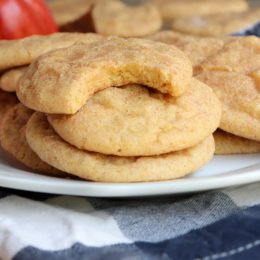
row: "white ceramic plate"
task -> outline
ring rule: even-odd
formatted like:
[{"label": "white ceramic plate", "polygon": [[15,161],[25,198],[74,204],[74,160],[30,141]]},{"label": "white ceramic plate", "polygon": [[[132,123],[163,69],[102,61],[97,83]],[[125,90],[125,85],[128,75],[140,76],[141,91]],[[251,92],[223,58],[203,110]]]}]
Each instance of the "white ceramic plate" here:
[{"label": "white ceramic plate", "polygon": [[260,154],[248,155],[216,156],[207,166],[183,179],[171,181],[143,183],[121,184],[99,183],[77,180],[62,179],[58,178],[44,176],[32,173],[28,171],[16,163],[0,150],[0,186],[15,189],[40,192],[58,194],[75,195],[97,197],[131,197],[154,196],[162,195],[179,194],[203,191],[250,183],[260,181]]}]

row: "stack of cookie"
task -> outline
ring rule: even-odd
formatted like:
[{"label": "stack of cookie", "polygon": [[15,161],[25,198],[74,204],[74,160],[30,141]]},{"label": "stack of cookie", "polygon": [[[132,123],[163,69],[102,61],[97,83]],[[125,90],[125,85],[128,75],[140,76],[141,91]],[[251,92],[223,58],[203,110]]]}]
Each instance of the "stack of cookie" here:
[{"label": "stack of cookie", "polygon": [[101,36],[94,34],[64,33],[57,33],[49,36],[33,36],[19,40],[7,41],[0,41],[0,56],[2,57],[0,61],[0,69],[1,73],[0,80],[0,86],[2,90],[0,92],[0,138],[1,146],[18,160],[30,168],[42,173],[57,174],[59,171],[41,161],[38,157],[29,147],[25,139],[25,126],[33,111],[18,103],[15,93],[20,78],[26,70],[28,66],[34,59],[43,54],[54,49],[65,47],[69,46],[79,41],[89,43],[102,38]]},{"label": "stack of cookie", "polygon": [[[85,43],[79,43],[64,49],[58,49],[45,54],[34,60],[21,78],[17,88],[17,95],[22,103],[9,111],[4,120],[12,127],[1,128],[1,140],[13,138],[18,142],[23,138],[23,147],[33,150],[34,160],[41,160],[58,173],[65,172],[84,179],[107,182],[131,182],[165,180],[180,178],[200,168],[212,158],[215,149],[212,134],[219,125],[221,114],[221,105],[212,90],[206,85],[192,77],[192,65],[186,56],[174,46],[141,39],[126,39],[111,37]],[[26,156],[33,156],[27,152]],[[31,116],[33,110],[37,111]]]},{"label": "stack of cookie", "polygon": [[216,143],[216,154],[249,153],[260,152],[260,138],[259,134],[260,126],[259,121],[260,117],[259,111],[260,93],[259,95],[260,83],[260,39],[256,37],[252,36],[240,38],[240,37],[205,38],[186,36],[172,32],[161,32],[148,38],[176,45],[186,53],[191,59],[193,63],[195,73],[197,78],[210,86],[223,104],[223,112],[220,127],[223,131],[217,131],[214,135]]}]

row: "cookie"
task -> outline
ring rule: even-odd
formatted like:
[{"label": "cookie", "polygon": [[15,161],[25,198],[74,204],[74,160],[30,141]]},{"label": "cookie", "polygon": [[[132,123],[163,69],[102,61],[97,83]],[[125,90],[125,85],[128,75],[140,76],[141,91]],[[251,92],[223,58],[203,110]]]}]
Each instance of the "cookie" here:
[{"label": "cookie", "polygon": [[206,36],[221,36],[234,33],[250,27],[259,22],[260,12],[260,8],[256,8],[240,13],[234,13],[220,14],[205,16],[195,16],[178,18],[173,21],[172,26],[173,30],[184,33],[193,35]]},{"label": "cookie", "polygon": [[135,6],[130,6],[125,4],[119,0],[104,0],[102,1],[98,1],[94,6],[92,13],[93,20],[95,28],[97,33],[104,35],[114,35],[124,37],[140,37],[151,34],[157,31],[161,28],[162,24],[162,20],[160,14],[158,10],[154,5],[150,4],[146,4]]},{"label": "cookie", "polygon": [[6,114],[2,122],[0,133],[0,138],[1,146],[9,153],[20,162],[31,169],[43,173],[53,175],[57,175],[62,173],[60,171],[50,166],[41,160],[29,147],[25,137],[25,130],[27,122],[33,113],[33,111],[25,107],[21,104],[17,104],[17,105],[10,109]]},{"label": "cookie", "polygon": [[129,85],[123,88],[119,88],[111,87],[97,93],[89,99],[87,103],[75,114],[70,116],[58,115],[48,115],[49,122],[58,134],[66,141],[80,149],[111,155],[126,156],[146,156],[157,155],[182,150],[200,143],[213,132],[219,125],[221,114],[221,106],[219,101],[211,89],[199,81],[193,79],[190,87],[184,94],[177,98],[172,97],[168,95],[164,95],[159,92],[137,85]]},{"label": "cookie", "polygon": [[101,182],[131,182],[154,181],[158,181],[174,179],[182,177],[196,170],[208,162],[212,158],[214,151],[214,141],[211,135],[200,144],[194,147],[179,152],[171,153],[159,156],[145,157],[125,157],[109,156],[91,152],[80,150],[64,141],[56,134],[49,124],[45,115],[40,113],[35,113],[29,121],[27,126],[26,133],[27,140],[31,148],[39,155],[41,159],[61,170],[85,179]]},{"label": "cookie", "polygon": [[51,35],[45,36],[31,36],[26,38],[15,40],[0,40],[0,71],[6,69],[25,65],[29,64],[36,58],[43,54],[52,50],[60,48],[64,48],[72,45],[77,42],[83,42],[87,44],[95,42],[103,38],[101,36],[96,34],[66,33],[56,33]]},{"label": "cookie", "polygon": [[215,55],[205,60],[200,66],[200,71],[197,78],[211,87],[219,98],[223,105],[223,110],[220,128],[235,135],[254,140],[260,141],[260,133],[259,135],[260,125],[259,121],[260,117],[259,103],[260,99],[259,87],[260,82],[259,78],[260,70],[260,39],[253,36],[248,37],[238,38],[234,41],[227,43],[222,50]]},{"label": "cookie", "polygon": [[231,134],[220,130],[219,130],[214,133],[215,144],[216,148],[215,150],[215,154],[223,155],[228,154],[243,154],[256,153],[260,153],[260,142],[255,141],[247,139],[237,136]]},{"label": "cookie", "polygon": [[220,38],[200,37],[187,35],[171,31],[163,31],[156,33],[147,37],[148,39],[174,45],[183,51],[190,59],[195,69],[200,64],[207,58],[217,53],[222,49],[224,45],[227,41],[231,41],[233,39],[230,37],[224,38]]},{"label": "cookie", "polygon": [[15,95],[5,92],[1,90],[0,91],[0,129],[1,127],[3,118],[6,113],[11,107],[15,106],[18,102],[18,101]]},{"label": "cookie", "polygon": [[94,2],[94,0],[56,0],[54,1],[49,1],[47,2],[56,22],[59,26],[62,26],[70,23],[73,22],[78,19],[82,16],[89,12],[90,12],[92,6]]},{"label": "cookie", "polygon": [[229,133],[249,139],[260,141],[260,92],[259,94],[260,87],[259,83],[252,76],[244,75],[241,73],[225,71],[205,71],[197,76],[198,79],[210,86],[218,97],[222,104],[222,116],[220,126],[220,128]]},{"label": "cookie", "polygon": [[249,36],[247,37],[236,37],[236,40],[234,40],[225,44],[224,48],[215,55],[212,56],[205,60],[201,65],[201,71],[224,71],[242,73],[247,74],[256,71],[260,68],[260,38],[253,36]]},{"label": "cookie", "polygon": [[0,77],[0,88],[5,91],[10,92],[15,92],[19,81],[24,72],[25,72],[27,68],[26,66],[24,67],[20,67],[9,70],[3,73]]},{"label": "cookie", "polygon": [[227,0],[229,1],[221,0],[181,0],[152,0],[158,7],[164,19],[168,19],[167,20],[180,17],[184,17],[196,15],[210,15],[214,14],[223,13],[239,12],[247,10],[248,6],[247,1],[243,0]]},{"label": "cookie", "polygon": [[190,84],[192,75],[192,67],[191,63],[184,53],[173,46],[157,42],[141,39],[124,39],[116,37],[111,37],[87,45],[82,43],[74,45],[68,48],[56,50],[42,56],[31,64],[25,74],[21,79],[17,90],[17,94],[21,102],[30,108],[41,112],[61,114],[75,114],[95,92],[111,86],[120,86],[133,83],[145,85],[158,90],[163,93],[167,93],[173,96],[180,96],[187,89]]}]

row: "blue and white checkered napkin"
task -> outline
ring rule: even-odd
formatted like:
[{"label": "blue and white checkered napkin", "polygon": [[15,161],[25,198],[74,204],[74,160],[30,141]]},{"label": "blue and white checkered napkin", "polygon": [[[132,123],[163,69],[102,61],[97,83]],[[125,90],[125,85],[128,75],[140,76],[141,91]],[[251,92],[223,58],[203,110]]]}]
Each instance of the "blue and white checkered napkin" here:
[{"label": "blue and white checkered napkin", "polygon": [[0,260],[14,259],[21,260],[71,260],[96,259],[115,260],[120,259],[129,260],[186,259],[184,260],[195,259],[212,260],[219,259],[260,259],[260,183],[251,185],[185,197],[171,197],[155,199],[115,200],[89,199],[80,197],[39,195],[30,193],[12,192],[5,190],[0,190]]},{"label": "blue and white checkered napkin", "polygon": [[232,34],[232,35],[237,36],[245,36],[254,35],[260,37],[260,19],[259,17],[259,22],[258,22],[255,24],[244,29],[242,29],[239,31]]}]

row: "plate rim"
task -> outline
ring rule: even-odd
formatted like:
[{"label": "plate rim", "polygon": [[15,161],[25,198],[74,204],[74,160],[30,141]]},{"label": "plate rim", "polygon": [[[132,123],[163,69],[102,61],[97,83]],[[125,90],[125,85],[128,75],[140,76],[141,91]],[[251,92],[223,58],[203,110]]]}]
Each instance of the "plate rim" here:
[{"label": "plate rim", "polygon": [[[122,198],[155,196],[178,195],[190,193],[203,192],[223,188],[248,184],[253,182],[260,181],[260,162],[253,165],[234,170],[228,171],[226,175],[217,175],[173,180],[156,182],[132,183],[100,183],[87,181],[63,179],[38,175],[45,178],[34,178],[30,180],[27,175],[26,182],[22,174],[21,177],[4,175],[0,175],[0,187],[1,187],[34,192],[47,193],[59,195],[69,195],[90,197],[103,198]],[[34,173],[20,169],[15,168],[10,165],[6,165],[0,162],[1,167],[0,172],[4,172],[9,168],[13,169],[18,172],[34,174]]]}]

